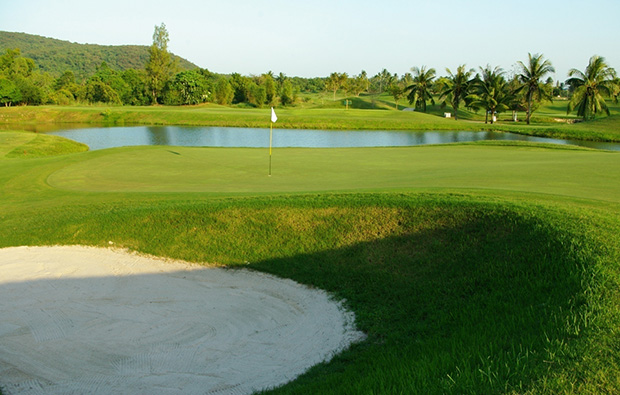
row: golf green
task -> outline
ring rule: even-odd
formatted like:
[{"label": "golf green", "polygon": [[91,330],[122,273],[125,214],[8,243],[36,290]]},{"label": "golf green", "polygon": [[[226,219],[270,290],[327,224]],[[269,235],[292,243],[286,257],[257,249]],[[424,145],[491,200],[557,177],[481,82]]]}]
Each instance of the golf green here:
[{"label": "golf green", "polygon": [[121,148],[85,153],[79,162],[74,161],[50,174],[47,181],[52,187],[65,190],[99,192],[196,192],[219,193],[284,193],[334,191],[365,191],[428,188],[478,189],[527,192],[559,195],[616,202],[620,201],[620,158],[619,154],[599,151],[551,149],[522,146],[454,145],[398,148],[306,149],[274,149],[272,177],[268,176],[268,152],[263,149],[160,147]]}]

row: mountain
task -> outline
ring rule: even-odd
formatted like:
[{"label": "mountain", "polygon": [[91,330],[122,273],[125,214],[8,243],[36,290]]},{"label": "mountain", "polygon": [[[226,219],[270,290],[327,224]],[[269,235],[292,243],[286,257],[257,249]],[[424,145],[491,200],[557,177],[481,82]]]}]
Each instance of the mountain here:
[{"label": "mountain", "polygon": [[[149,58],[149,46],[131,45],[122,45],[116,46],[89,44],[82,44],[34,35],[22,33],[0,31],[0,55],[8,49],[20,48],[22,56],[33,59],[40,70],[51,74],[56,77],[69,70],[73,72],[77,80],[84,79],[95,73],[98,66],[105,61],[110,68],[120,71],[128,69],[143,69]],[[181,70],[190,70],[198,66],[181,57],[173,55],[177,60]]]}]

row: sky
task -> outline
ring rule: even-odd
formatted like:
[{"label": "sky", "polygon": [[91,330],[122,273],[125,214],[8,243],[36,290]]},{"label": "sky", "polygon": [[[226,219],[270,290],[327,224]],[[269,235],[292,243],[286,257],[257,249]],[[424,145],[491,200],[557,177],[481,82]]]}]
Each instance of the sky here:
[{"label": "sky", "polygon": [[334,72],[345,72],[354,77],[364,70],[371,76],[385,69],[400,76],[415,67],[435,68],[438,75],[446,75],[446,67],[454,71],[460,63],[475,69],[489,65],[502,67],[509,75],[516,70],[518,61],[527,62],[528,54],[542,53],[555,67],[554,80],[564,81],[570,68],[584,70],[593,55],[604,56],[610,66],[620,71],[620,0],[525,0],[515,1],[493,0],[375,0],[219,0],[166,0],[0,0],[0,30],[33,34],[74,42],[107,45],[152,45],[154,28],[164,23],[169,34],[169,51],[213,72],[257,75],[269,71],[303,77],[324,77]]}]

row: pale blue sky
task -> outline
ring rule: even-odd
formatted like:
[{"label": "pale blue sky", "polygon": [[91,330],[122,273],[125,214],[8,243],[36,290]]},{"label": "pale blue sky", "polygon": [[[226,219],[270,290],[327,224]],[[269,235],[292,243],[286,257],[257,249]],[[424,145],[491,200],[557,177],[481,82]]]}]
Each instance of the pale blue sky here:
[{"label": "pale blue sky", "polygon": [[221,73],[259,74],[268,71],[306,77],[326,76],[335,71],[357,75],[364,69],[372,76],[384,68],[401,75],[414,66],[434,67],[440,75],[445,75],[445,67],[454,69],[462,62],[473,68],[490,64],[512,72],[517,61],[526,61],[528,52],[543,53],[556,67],[555,79],[564,81],[569,68],[584,69],[593,54],[604,56],[610,65],[620,71],[620,0],[537,0],[505,1],[499,0],[443,1],[357,0],[243,0],[227,1],[197,0],[184,1],[136,0],[0,0],[0,30],[35,34],[75,42],[108,45],[133,44],[150,45],[155,24],[166,23],[170,37],[169,50],[204,68]]}]

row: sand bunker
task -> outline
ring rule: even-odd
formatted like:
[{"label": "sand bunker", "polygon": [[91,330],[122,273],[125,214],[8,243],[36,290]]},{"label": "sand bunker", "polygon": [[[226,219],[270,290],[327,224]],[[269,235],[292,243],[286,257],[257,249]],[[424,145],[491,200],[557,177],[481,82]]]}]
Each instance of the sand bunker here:
[{"label": "sand bunker", "polygon": [[6,393],[64,394],[69,393],[203,393],[248,393],[286,383],[316,364],[329,358],[364,336],[353,327],[353,316],[346,312],[323,291],[307,288],[292,281],[250,271],[207,268],[176,261],[172,262],[114,250],[83,247],[16,247],[0,249],[0,385]]}]

